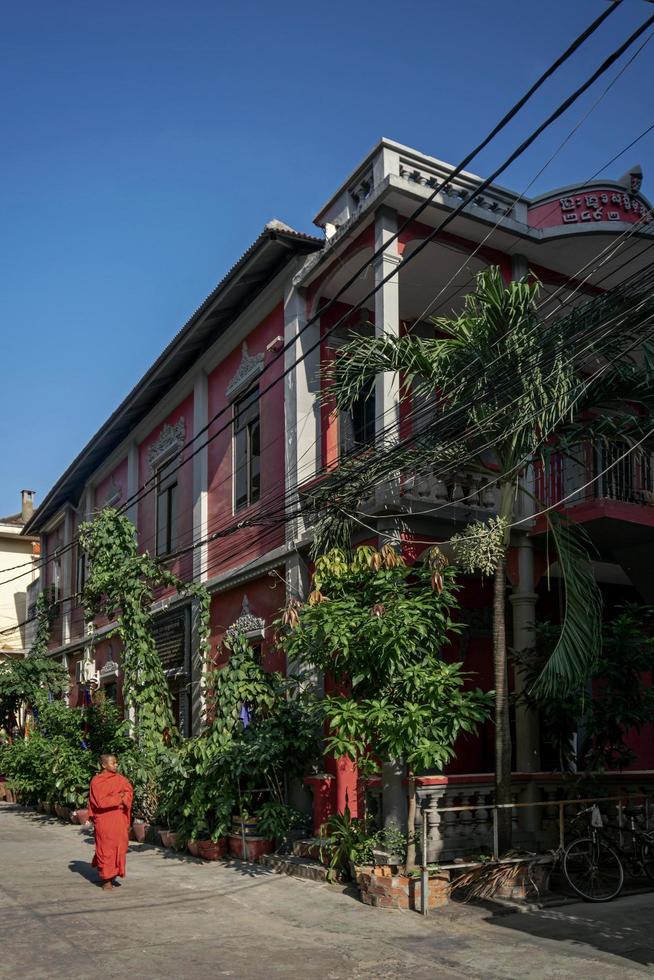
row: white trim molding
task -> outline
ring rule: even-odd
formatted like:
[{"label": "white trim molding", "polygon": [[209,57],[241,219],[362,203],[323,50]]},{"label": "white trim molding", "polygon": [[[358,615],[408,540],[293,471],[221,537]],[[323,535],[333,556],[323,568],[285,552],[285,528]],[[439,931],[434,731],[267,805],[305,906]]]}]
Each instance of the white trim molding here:
[{"label": "white trim molding", "polygon": [[228,638],[232,638],[241,633],[248,639],[263,639],[265,630],[265,619],[256,616],[251,612],[248,598],[246,593],[243,596],[241,613],[238,618],[228,629],[224,635]]},{"label": "white trim molding", "polygon": [[170,457],[183,448],[186,438],[186,424],[185,419],[182,415],[174,425],[164,424],[157,440],[150,445],[147,455],[149,465],[153,473]]},{"label": "white trim molding", "polygon": [[242,355],[240,364],[236,372],[227,386],[225,394],[227,399],[230,400],[242,393],[259,375],[262,371],[264,365],[265,351],[258,354],[250,355],[247,343],[245,339],[242,344]]}]

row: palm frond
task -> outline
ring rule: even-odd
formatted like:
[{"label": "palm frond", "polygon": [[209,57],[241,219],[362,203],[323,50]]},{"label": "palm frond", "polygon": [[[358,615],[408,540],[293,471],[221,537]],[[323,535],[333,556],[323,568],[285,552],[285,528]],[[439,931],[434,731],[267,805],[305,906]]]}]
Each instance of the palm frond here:
[{"label": "palm frond", "polygon": [[550,512],[549,519],[565,593],[564,618],[558,640],[554,649],[534,685],[534,690],[545,697],[564,696],[578,689],[585,684],[601,652],[601,631],[602,597],[590,565],[588,550],[589,540],[583,528],[562,518],[554,512]]}]

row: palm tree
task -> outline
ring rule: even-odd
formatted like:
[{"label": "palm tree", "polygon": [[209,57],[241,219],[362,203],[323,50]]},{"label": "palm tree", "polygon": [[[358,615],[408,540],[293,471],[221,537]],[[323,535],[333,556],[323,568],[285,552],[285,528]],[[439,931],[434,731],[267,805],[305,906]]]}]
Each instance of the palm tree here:
[{"label": "palm tree", "polygon": [[[464,462],[484,467],[499,490],[499,519],[487,533],[501,539],[495,550],[493,604],[496,803],[511,803],[511,753],[505,616],[507,551],[521,477],[537,456],[547,465],[554,439],[558,452],[573,452],[582,440],[601,435],[638,439],[651,422],[653,412],[652,371],[644,340],[654,316],[654,299],[641,280],[625,285],[546,325],[539,322],[536,302],[540,284],[523,280],[505,285],[498,268],[481,271],[459,317],[434,319],[436,338],[405,336],[357,337],[342,348],[327,377],[326,395],[340,410],[348,410],[380,372],[399,373],[403,394],[411,391],[434,401],[432,424],[408,440],[388,439],[363,460],[348,460],[316,493],[315,504],[327,510],[318,525],[314,548],[321,550],[336,541],[342,545],[350,510],[370,488],[408,467],[453,472]],[[589,567],[579,531],[548,512],[565,586],[566,607],[560,638],[539,680],[542,692],[567,689],[584,681],[600,647],[601,597]],[[499,828],[502,849],[510,845],[510,810]],[[484,465],[488,449],[492,450],[493,466]]]}]

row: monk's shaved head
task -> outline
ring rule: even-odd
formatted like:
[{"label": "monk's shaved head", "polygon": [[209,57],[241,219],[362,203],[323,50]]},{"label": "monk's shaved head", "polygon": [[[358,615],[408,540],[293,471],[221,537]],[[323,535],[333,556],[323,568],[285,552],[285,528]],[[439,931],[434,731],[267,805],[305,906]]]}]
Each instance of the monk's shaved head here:
[{"label": "monk's shaved head", "polygon": [[113,753],[104,753],[100,755],[100,764],[102,768],[111,772],[116,772],[118,767],[117,756]]}]

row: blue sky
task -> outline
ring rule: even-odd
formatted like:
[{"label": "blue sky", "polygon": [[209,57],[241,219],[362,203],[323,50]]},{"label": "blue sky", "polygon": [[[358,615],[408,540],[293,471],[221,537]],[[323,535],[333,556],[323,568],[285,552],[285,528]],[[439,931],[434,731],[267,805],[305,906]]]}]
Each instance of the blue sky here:
[{"label": "blue sky", "polygon": [[[97,3],[33,0],[3,9],[0,67],[3,142],[0,194],[1,331],[0,515],[16,511],[21,487],[35,489],[38,501],[192,312],[269,220],[275,216],[306,232],[321,204],[382,134],[456,164],[552,60],[605,6],[605,0],[456,0],[415,0],[409,5],[393,0],[330,0],[330,4],[241,0],[237,5],[200,0]],[[586,178],[653,122],[654,44],[652,40],[539,179],[530,194]],[[469,169],[488,174],[538,122],[654,9],[642,0],[627,1]],[[521,191],[615,74],[615,68],[501,178],[503,184]],[[608,171],[616,177],[638,160],[644,168],[643,192],[654,198],[654,132]]]}]

